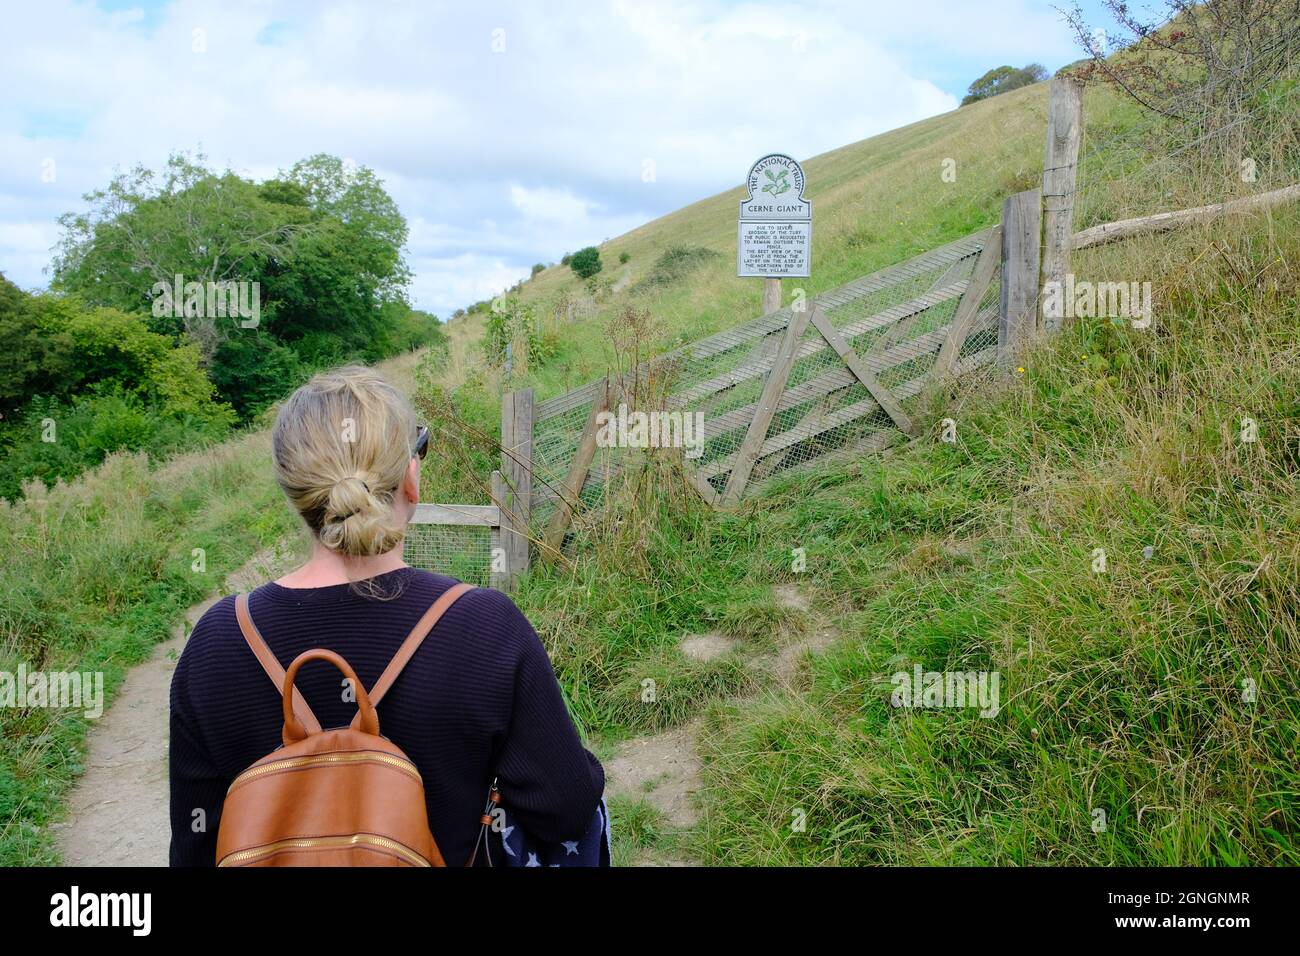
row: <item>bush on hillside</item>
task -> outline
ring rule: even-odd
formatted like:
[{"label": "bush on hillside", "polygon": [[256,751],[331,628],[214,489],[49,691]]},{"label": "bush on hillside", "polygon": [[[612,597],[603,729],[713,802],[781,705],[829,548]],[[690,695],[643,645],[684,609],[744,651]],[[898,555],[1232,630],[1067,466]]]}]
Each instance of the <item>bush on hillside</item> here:
[{"label": "bush on hillside", "polygon": [[574,253],[569,263],[571,269],[579,278],[588,279],[601,271],[602,265],[598,249],[592,245]]},{"label": "bush on hillside", "polygon": [[[1203,149],[1241,151],[1243,144],[1257,138],[1245,125],[1260,96],[1300,58],[1300,3],[1295,0],[1251,0],[1247,2],[1168,0],[1159,13],[1121,0],[1102,0],[1102,8],[1118,29],[1110,33],[1092,28],[1077,1],[1066,17],[1079,45],[1091,59],[1081,74],[1085,78],[1097,76],[1153,114],[1185,124],[1196,142],[1200,136]],[[1220,132],[1229,134],[1222,142],[1206,138]]]},{"label": "bush on hillside", "polygon": [[15,500],[21,496],[23,483],[33,478],[49,486],[60,480],[68,481],[103,462],[114,451],[143,451],[156,461],[175,452],[223,440],[228,435],[234,416],[222,406],[212,406],[204,412],[178,410],[132,393],[112,382],[68,402],[39,397],[25,406],[21,417],[0,430],[0,498]]},{"label": "bush on hillside", "polygon": [[705,265],[720,258],[722,253],[707,247],[672,247],[660,255],[648,275],[642,280],[641,285],[648,286],[671,284],[683,279]]}]

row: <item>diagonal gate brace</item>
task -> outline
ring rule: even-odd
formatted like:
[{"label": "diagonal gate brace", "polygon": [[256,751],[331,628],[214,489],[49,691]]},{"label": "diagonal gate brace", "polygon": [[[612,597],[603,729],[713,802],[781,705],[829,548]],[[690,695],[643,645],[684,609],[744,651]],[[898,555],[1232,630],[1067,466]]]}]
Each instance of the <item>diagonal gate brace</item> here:
[{"label": "diagonal gate brace", "polygon": [[819,309],[814,309],[811,318],[813,325],[880,406],[887,412],[898,428],[914,438],[920,431],[906,414],[890,391],[879,383],[870,369],[866,366],[839,332]]}]

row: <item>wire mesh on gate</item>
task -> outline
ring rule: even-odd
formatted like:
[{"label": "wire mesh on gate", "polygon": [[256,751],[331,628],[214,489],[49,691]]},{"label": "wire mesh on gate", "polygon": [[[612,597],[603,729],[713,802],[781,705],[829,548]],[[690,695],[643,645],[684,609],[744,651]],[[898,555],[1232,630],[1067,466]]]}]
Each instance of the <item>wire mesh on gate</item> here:
[{"label": "wire mesh on gate", "polygon": [[[990,230],[984,230],[816,296],[806,307],[819,309],[905,410],[915,407]],[[751,476],[750,486],[835,453],[878,450],[902,437],[895,424],[816,329],[810,326],[804,335]],[[690,464],[716,492],[724,491],[737,452],[754,417],[766,380],[793,312],[788,308],[718,334],[660,358],[675,364],[672,407],[704,414],[704,453]],[[595,387],[589,385],[539,405],[533,433],[534,464],[533,525],[543,528],[551,513],[590,412]],[[994,360],[997,340],[998,278],[996,274],[981,299],[979,311],[958,354],[958,371],[968,371]],[[618,449],[601,449],[580,495],[587,505],[598,499],[606,477],[618,469]]]},{"label": "wire mesh on gate", "polygon": [[411,566],[449,576],[465,582],[485,587],[490,585],[492,536],[490,527],[481,525],[412,524],[408,525],[404,542],[404,560]]}]

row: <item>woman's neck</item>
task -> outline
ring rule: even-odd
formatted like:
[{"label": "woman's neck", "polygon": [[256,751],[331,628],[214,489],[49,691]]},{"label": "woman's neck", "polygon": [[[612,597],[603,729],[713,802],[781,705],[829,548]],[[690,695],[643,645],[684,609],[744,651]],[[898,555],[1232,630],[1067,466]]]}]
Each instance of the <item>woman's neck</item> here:
[{"label": "woman's neck", "polygon": [[317,541],[313,545],[313,555],[303,566],[277,579],[275,583],[287,588],[307,588],[324,587],[360,581],[402,568],[406,566],[400,545],[381,555],[362,557],[345,557],[326,548]]}]

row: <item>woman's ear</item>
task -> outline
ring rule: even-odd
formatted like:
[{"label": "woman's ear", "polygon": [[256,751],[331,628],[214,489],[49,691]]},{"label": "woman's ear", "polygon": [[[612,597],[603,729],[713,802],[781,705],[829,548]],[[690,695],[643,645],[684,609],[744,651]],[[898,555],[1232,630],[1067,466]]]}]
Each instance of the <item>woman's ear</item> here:
[{"label": "woman's ear", "polygon": [[419,485],[421,460],[417,457],[413,457],[409,463],[403,483],[403,490],[408,501],[413,505],[418,504],[419,500]]}]

